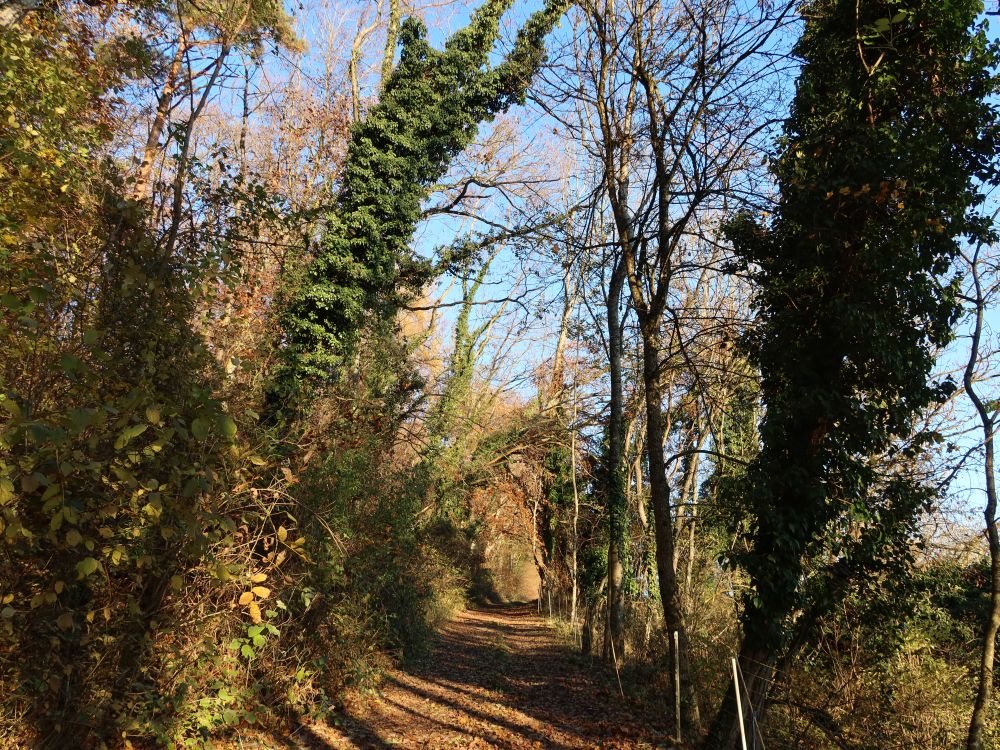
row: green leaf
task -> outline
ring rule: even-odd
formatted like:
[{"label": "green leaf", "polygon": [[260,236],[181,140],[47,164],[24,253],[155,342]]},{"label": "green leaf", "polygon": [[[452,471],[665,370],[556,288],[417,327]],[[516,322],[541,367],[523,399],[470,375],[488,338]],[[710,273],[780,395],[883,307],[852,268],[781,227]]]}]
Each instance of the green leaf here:
[{"label": "green leaf", "polygon": [[218,421],[218,427],[221,433],[229,440],[235,439],[237,432],[237,426],[234,420],[228,415],[222,415]]},{"label": "green leaf", "polygon": [[73,355],[67,353],[60,357],[60,366],[63,371],[68,374],[73,374],[78,372],[83,369],[84,365],[83,361],[79,358]]},{"label": "green leaf", "polygon": [[2,408],[6,411],[13,417],[18,419],[22,417],[22,413],[20,407],[16,401],[6,396],[0,395],[0,408]]},{"label": "green leaf", "polygon": [[126,482],[130,487],[138,487],[138,482],[133,474],[124,468],[114,464],[110,468],[119,480]]},{"label": "green leaf", "polygon": [[140,424],[132,425],[124,429],[119,435],[115,442],[114,447],[116,450],[120,450],[126,446],[131,440],[145,432],[149,425],[141,422]]},{"label": "green leaf", "polygon": [[191,424],[191,431],[194,437],[203,442],[207,437],[209,433],[210,423],[205,419],[200,417],[193,420]]},{"label": "green leaf", "polygon": [[28,291],[29,296],[32,301],[36,303],[41,303],[47,300],[51,295],[50,291],[40,286],[33,286]]},{"label": "green leaf", "polygon": [[81,579],[85,578],[94,573],[99,567],[98,561],[92,557],[86,557],[76,565],[78,576]]},{"label": "green leaf", "polygon": [[78,408],[70,411],[67,416],[71,425],[76,432],[81,432],[88,427],[94,422],[96,415],[96,410],[87,408]]}]

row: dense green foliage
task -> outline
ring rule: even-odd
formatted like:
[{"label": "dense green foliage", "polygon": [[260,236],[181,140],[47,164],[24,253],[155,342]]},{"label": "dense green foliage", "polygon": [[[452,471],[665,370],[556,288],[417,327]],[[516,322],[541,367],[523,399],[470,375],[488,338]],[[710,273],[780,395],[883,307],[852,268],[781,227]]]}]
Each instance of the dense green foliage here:
[{"label": "dense green foliage", "polygon": [[936,350],[949,340],[957,311],[954,289],[943,281],[962,241],[988,238],[986,223],[975,214],[983,198],[976,182],[990,177],[998,147],[995,109],[987,101],[997,91],[998,50],[973,23],[979,3],[928,0],[917,3],[819,1],[805,9],[806,29],[796,51],[805,60],[775,171],[781,192],[776,218],[766,227],[743,221],[730,232],[757,285],[759,324],[746,341],[749,359],[759,369],[766,412],[761,429],[762,450],[748,469],[743,495],[750,518],[746,550],[736,557],[752,582],[744,601],[745,650],[772,655],[789,645],[794,614],[806,608],[803,625],[841,599],[847,582],[866,574],[907,565],[913,523],[929,499],[928,490],[878,457],[900,450],[919,451],[924,436],[910,434],[923,408],[948,394],[953,384],[928,382]]},{"label": "dense green foliage", "polygon": [[543,59],[543,40],[567,7],[565,0],[551,0],[525,23],[503,63],[486,66],[498,36],[501,18],[512,0],[490,0],[476,10],[468,26],[451,37],[440,52],[427,43],[425,27],[416,19],[407,19],[400,30],[401,54],[398,64],[386,82],[379,101],[353,131],[335,210],[330,213],[314,259],[310,262],[304,281],[297,287],[284,322],[288,340],[283,368],[276,378],[285,393],[292,393],[307,379],[328,380],[366,311],[384,319],[393,316],[400,295],[429,281],[429,263],[414,257],[409,244],[431,186],[445,174],[452,159],[473,140],[481,123],[523,99],[527,87]]}]

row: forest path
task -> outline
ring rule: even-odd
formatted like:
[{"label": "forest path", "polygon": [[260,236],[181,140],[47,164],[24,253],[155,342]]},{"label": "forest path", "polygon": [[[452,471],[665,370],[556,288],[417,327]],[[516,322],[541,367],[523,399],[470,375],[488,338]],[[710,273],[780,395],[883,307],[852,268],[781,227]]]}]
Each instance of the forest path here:
[{"label": "forest path", "polygon": [[669,742],[629,710],[598,663],[579,656],[536,614],[535,605],[505,605],[465,611],[441,629],[428,658],[415,668],[390,670],[376,696],[354,698],[334,726],[314,724],[300,727],[295,736],[317,750],[382,750],[386,748],[457,748],[518,750],[525,748],[633,750],[670,747]]}]

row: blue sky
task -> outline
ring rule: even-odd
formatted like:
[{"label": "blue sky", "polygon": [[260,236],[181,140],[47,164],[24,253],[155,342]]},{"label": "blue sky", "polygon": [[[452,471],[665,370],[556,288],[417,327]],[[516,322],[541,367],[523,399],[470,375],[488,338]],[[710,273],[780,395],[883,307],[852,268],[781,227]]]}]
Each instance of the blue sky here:
[{"label": "blue sky", "polygon": [[[514,390],[523,397],[531,396],[532,384],[529,379],[516,379],[529,373],[550,355],[554,347],[553,333],[559,311],[554,303],[558,293],[558,274],[551,267],[546,270],[553,275],[547,287],[540,278],[532,281],[541,289],[531,300],[541,314],[537,317],[516,310],[527,327],[506,353],[510,363],[501,374],[504,379],[515,379]],[[572,161],[571,144],[550,133],[555,123],[531,106],[513,110],[506,119],[517,122],[523,154],[538,164]],[[426,254],[466,233],[484,231],[487,227],[481,222],[469,218],[437,217],[420,227],[415,240],[416,250]],[[439,47],[449,34],[467,23],[469,8],[458,2],[426,12],[430,40]],[[482,296],[485,300],[504,296],[524,267],[510,251],[504,251],[497,257]],[[962,473],[955,482],[953,492],[962,507],[973,511],[981,505],[981,475],[970,465],[970,470]],[[371,96],[377,84],[377,60],[382,48],[382,39],[376,35],[369,44],[364,65],[363,90]],[[311,6],[300,12],[302,34],[314,49],[322,46],[317,36],[323,30],[315,21],[320,6]],[[507,43],[521,21],[542,3],[537,0],[518,2],[505,20]],[[503,224],[512,207],[501,200],[485,200],[477,209],[478,217]],[[357,13],[361,5],[335,2],[330,6],[344,14],[343,29],[350,31],[357,23]],[[942,366],[948,366],[959,360],[966,339],[960,336],[942,360]],[[559,45],[569,32],[570,24],[565,19],[550,41],[550,46]],[[320,62],[307,53],[302,62],[306,70]],[[479,143],[487,141],[493,127],[488,125],[481,129]],[[491,315],[495,306],[485,305],[479,309],[479,317]],[[994,309],[988,317],[994,327],[1000,326],[998,314]],[[444,321],[451,321],[455,308],[447,308],[442,315]],[[455,301],[459,289],[454,285],[445,300]],[[545,263],[538,262],[535,269],[545,276]],[[997,32],[991,28],[988,35],[995,40]],[[339,62],[345,66],[347,49]],[[959,440],[965,445],[970,438],[966,436]]]}]

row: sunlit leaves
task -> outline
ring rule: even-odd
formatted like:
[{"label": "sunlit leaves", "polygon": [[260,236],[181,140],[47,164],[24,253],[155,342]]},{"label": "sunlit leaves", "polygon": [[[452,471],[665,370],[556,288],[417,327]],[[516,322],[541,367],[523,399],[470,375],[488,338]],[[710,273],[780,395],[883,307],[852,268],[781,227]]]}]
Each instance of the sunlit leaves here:
[{"label": "sunlit leaves", "polygon": [[14,486],[10,479],[6,477],[0,477],[0,506],[8,504],[14,498]]}]

